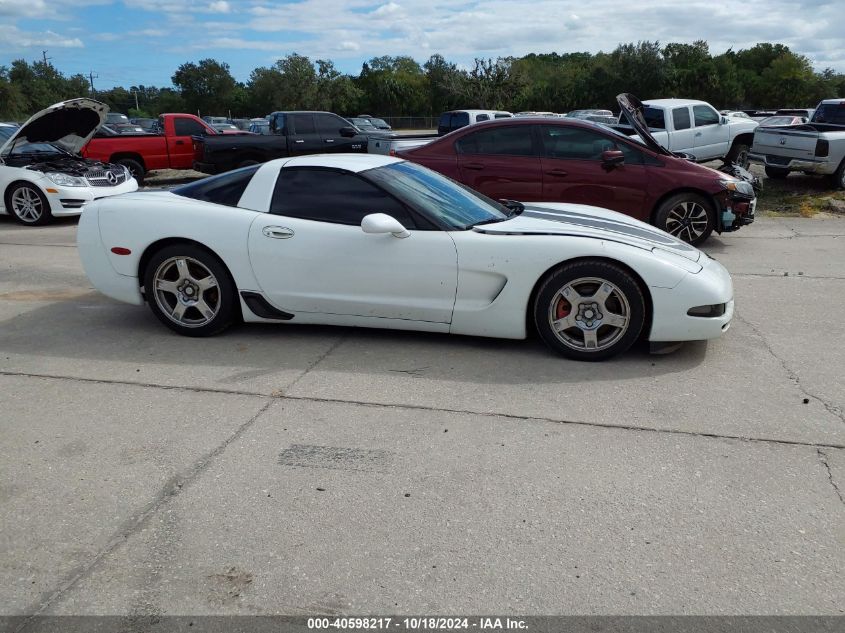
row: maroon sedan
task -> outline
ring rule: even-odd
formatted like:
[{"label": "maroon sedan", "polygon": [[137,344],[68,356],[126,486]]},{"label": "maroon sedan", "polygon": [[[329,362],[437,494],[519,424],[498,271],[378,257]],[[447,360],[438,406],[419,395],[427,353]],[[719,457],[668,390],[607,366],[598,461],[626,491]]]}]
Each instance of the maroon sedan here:
[{"label": "maroon sedan", "polygon": [[420,147],[399,153],[402,157],[428,167],[495,199],[577,203],[611,209],[650,223],[692,244],[701,244],[715,229],[718,233],[736,230],[754,219],[755,194],[750,184],[719,171],[702,166],[671,153],[656,142],[646,128],[639,133],[645,141],[641,143],[608,127],[577,119],[514,118],[487,122],[463,128]]}]

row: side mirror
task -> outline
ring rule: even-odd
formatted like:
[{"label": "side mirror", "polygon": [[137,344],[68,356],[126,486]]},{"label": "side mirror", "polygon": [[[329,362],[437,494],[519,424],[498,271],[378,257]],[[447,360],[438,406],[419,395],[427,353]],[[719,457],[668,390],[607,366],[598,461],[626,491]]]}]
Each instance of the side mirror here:
[{"label": "side mirror", "polygon": [[601,153],[601,160],[604,165],[608,167],[618,166],[624,164],[625,159],[624,154],[621,150],[606,150]]},{"label": "side mirror", "polygon": [[383,213],[374,213],[366,216],[362,219],[361,226],[363,232],[370,234],[391,234],[395,237],[400,238],[406,238],[410,236],[410,232],[397,220],[391,216]]},{"label": "side mirror", "polygon": [[340,128],[340,134],[342,137],[351,138],[357,135],[356,129],[350,126]]},{"label": "side mirror", "polygon": [[724,116],[720,116],[719,124],[722,125],[728,124],[730,122],[729,121],[728,117]]}]

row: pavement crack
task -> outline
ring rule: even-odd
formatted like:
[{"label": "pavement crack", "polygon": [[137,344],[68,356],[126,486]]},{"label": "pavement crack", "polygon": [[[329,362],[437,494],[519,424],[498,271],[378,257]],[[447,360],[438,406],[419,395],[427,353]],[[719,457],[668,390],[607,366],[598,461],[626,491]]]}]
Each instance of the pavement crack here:
[{"label": "pavement crack", "polygon": [[27,617],[14,632],[19,633],[34,623],[35,619],[88,576],[106,557],[127,541],[128,537],[142,529],[157,512],[173,498],[181,494],[209,468],[214,460],[224,452],[226,448],[241,437],[268,409],[275,401],[269,400],[260,407],[256,413],[240,426],[220,444],[194,461],[187,469],[170,477],[159,490],[152,500],[130,518],[116,531],[105,545],[88,561],[70,571],[57,585],[54,589],[43,593],[41,599],[32,607],[23,611]]},{"label": "pavement crack", "polygon": [[352,335],[349,331],[339,337],[328,349],[309,365],[306,368],[301,374],[286,387],[273,392],[272,396],[279,397],[285,397],[287,393],[291,390],[306,376]]},{"label": "pavement crack", "polygon": [[845,505],[845,496],[843,496],[843,492],[837,484],[833,477],[832,471],[829,464],[827,453],[819,447],[816,448],[819,459],[826,471],[828,480],[835,491],[841,502]]},{"label": "pavement crack", "polygon": [[845,414],[840,407],[820,396],[811,392],[802,385],[798,373],[792,369],[784,359],[777,354],[769,342],[760,330],[755,324],[739,315],[738,311],[734,311],[734,318],[738,321],[748,326],[760,340],[765,348],[772,357],[780,363],[788,378],[798,389],[803,395],[819,402],[832,415],[845,424]]}]

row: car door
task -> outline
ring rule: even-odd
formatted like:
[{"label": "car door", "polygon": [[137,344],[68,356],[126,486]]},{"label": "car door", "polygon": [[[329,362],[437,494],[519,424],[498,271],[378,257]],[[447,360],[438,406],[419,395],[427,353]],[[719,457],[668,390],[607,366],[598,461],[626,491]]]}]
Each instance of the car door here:
[{"label": "car door", "polygon": [[286,128],[288,139],[288,147],[290,156],[309,154],[322,153],[325,149],[323,140],[316,128],[316,124],[313,113],[292,113],[286,115]]},{"label": "car door", "polygon": [[328,152],[357,152],[362,151],[364,144],[364,140],[359,134],[351,137],[342,135],[340,131],[344,128],[351,128],[349,122],[336,115],[328,113],[318,113],[314,115],[317,131],[320,135],[323,142],[323,151]]},{"label": "car door", "polygon": [[[648,185],[648,176],[643,153],[621,139],[617,142],[611,134],[579,126],[564,124],[539,125],[542,154],[543,200],[553,202],[569,202],[596,206],[618,211],[642,220],[647,212],[645,208]],[[602,153],[607,150],[621,150],[625,156],[625,162],[620,165],[607,165],[602,160]]]},{"label": "car door", "polygon": [[695,133],[695,146],[694,153],[696,160],[700,161],[723,157],[727,154],[730,145],[729,126],[721,124],[721,115],[709,105],[693,105],[693,113]]},{"label": "car door", "polygon": [[209,129],[196,119],[189,117],[175,116],[172,121],[174,134],[166,139],[169,156],[170,169],[191,169],[194,160],[192,136],[203,136],[209,134]]},{"label": "car door", "polygon": [[695,155],[695,136],[697,132],[692,125],[691,111],[690,106],[681,106],[671,109],[670,114],[673,126],[672,139],[670,146],[672,151],[689,153]]},{"label": "car door", "polygon": [[467,133],[455,141],[454,147],[456,152],[460,181],[472,188],[496,200],[504,198],[522,201],[537,201],[542,199],[542,180],[540,160],[534,137],[533,126],[522,124],[518,125],[487,127]]},{"label": "car door", "polygon": [[[278,308],[293,313],[312,313],[450,323],[457,286],[457,252],[452,238],[445,231],[424,229],[420,219],[395,198],[353,172],[315,167],[288,167],[281,170],[273,194],[270,212],[259,214],[250,228],[249,255],[256,278],[269,300]],[[387,213],[402,223],[410,232],[410,237],[398,238],[390,234],[366,234],[361,227],[361,219],[371,213]]]}]

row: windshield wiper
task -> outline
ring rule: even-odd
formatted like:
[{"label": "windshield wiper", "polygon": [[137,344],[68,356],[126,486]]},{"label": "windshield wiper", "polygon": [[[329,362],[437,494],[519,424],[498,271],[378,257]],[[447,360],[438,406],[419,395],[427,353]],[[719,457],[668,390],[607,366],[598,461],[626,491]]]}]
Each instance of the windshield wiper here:
[{"label": "windshield wiper", "polygon": [[501,222],[509,220],[512,216],[509,215],[501,218],[490,218],[485,220],[481,220],[470,224],[465,227],[466,229],[470,229],[476,226],[484,225],[489,224]]},{"label": "windshield wiper", "polygon": [[509,218],[515,217],[523,212],[525,208],[523,204],[517,201],[509,199],[500,199],[499,202],[505,207],[509,210],[508,217]]}]

